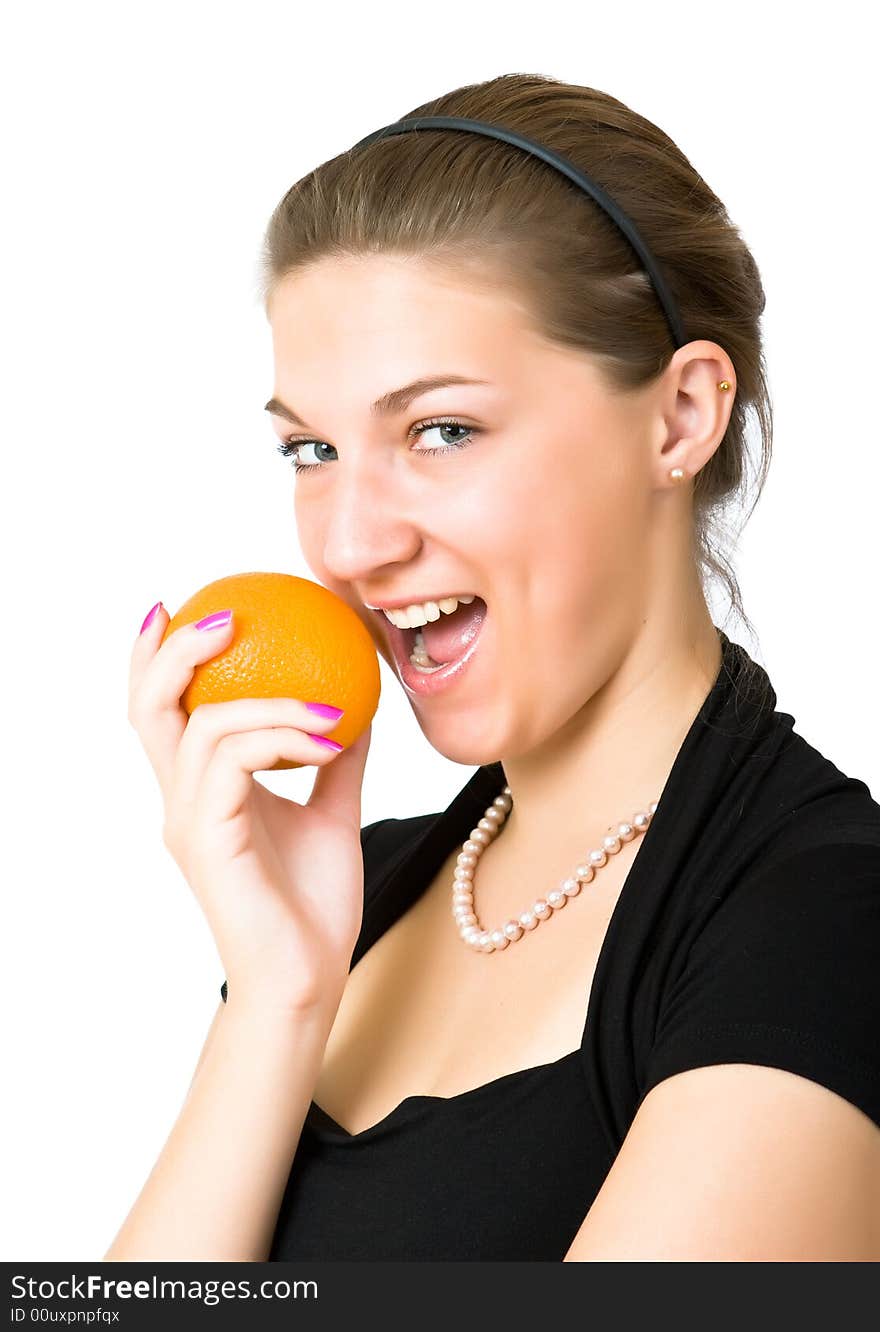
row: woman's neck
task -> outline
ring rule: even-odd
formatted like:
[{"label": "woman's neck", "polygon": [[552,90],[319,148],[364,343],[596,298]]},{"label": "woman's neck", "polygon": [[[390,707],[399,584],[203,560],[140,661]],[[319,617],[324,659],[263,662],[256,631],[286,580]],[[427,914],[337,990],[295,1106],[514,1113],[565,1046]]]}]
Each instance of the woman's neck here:
[{"label": "woman's neck", "polygon": [[540,748],[502,762],[514,803],[498,844],[504,859],[532,853],[563,828],[580,833],[592,843],[608,829],[658,799],[687,733],[719,673],[722,656],[719,634],[703,602],[702,609],[673,636],[658,622],[647,621],[609,677],[576,715]]}]

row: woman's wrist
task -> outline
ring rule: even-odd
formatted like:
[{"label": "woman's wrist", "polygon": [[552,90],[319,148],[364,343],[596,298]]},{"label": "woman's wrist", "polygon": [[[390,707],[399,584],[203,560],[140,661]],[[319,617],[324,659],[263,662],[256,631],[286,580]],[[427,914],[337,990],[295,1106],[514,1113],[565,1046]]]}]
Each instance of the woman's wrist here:
[{"label": "woman's wrist", "polygon": [[344,985],[331,986],[327,985],[320,992],[294,996],[254,992],[236,993],[229,987],[223,1013],[227,1026],[235,1025],[247,1029],[271,1030],[276,1029],[283,1032],[291,1027],[300,1028],[305,1025],[317,1028],[326,1027],[329,1033],[339,1006]]}]

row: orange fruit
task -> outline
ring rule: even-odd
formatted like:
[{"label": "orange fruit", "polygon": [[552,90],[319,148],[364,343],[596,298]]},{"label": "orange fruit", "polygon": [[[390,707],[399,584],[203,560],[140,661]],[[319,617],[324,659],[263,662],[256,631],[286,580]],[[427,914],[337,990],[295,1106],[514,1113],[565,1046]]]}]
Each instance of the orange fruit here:
[{"label": "orange fruit", "polygon": [[[365,731],[377,711],[381,687],[378,654],[368,630],[353,609],[321,584],[292,575],[270,572],[233,574],[213,581],[192,595],[170,620],[162,640],[182,626],[229,607],[233,613],[232,636],[228,646],[208,661],[198,664],[179,702],[189,716],[200,703],[229,701],[244,698],[286,697],[332,704],[345,712],[333,730],[320,732],[347,748]],[[269,771],[300,768],[305,764],[280,758]]]}]

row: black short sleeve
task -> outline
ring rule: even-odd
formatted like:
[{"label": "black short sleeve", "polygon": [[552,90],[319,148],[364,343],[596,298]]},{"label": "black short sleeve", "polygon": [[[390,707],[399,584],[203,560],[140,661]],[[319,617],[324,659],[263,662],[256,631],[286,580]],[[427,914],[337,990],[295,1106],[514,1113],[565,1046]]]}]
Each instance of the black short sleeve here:
[{"label": "black short sleeve", "polygon": [[846,843],[799,851],[762,871],[760,867],[728,895],[692,945],[685,968],[663,1003],[640,1097],[673,1073],[705,1065],[742,1062],[786,1069],[820,1083],[850,1101],[880,1126],[880,844]]},{"label": "black short sleeve", "polygon": [[[369,866],[367,858],[367,849],[373,835],[379,828],[394,821],[390,817],[362,827],[360,831],[362,851],[365,859],[365,885],[369,877]],[[228,989],[227,982],[224,978],[220,991],[222,1001],[226,1004],[228,996]]]}]

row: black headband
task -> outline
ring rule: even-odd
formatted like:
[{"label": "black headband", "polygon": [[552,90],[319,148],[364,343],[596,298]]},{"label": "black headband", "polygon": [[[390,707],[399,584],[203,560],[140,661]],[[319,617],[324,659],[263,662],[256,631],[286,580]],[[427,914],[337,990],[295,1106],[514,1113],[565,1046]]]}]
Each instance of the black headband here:
[{"label": "black headband", "polygon": [[649,276],[665,315],[676,349],[686,344],[677,306],[657,263],[633,223],[608,194],[564,156],[514,131],[487,122],[453,116],[427,116],[400,120],[371,133],[354,145],[354,149],[365,146],[380,138],[420,129],[456,129],[482,134],[521,148],[555,168],[589,195],[604,211],[626,237]]}]

